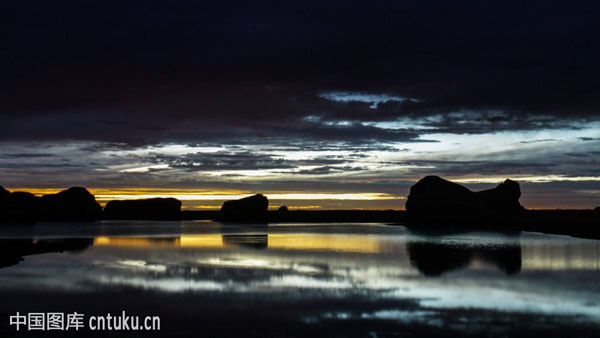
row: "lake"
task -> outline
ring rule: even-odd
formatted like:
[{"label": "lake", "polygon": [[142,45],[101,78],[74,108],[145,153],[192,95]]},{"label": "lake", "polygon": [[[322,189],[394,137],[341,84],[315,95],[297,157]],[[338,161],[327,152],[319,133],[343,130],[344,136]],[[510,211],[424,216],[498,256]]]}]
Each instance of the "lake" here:
[{"label": "lake", "polygon": [[[104,221],[78,224],[45,223],[0,227],[1,260],[0,265],[0,336],[24,336],[23,328],[18,332],[9,322],[10,315],[43,312],[82,313],[86,316],[127,313],[132,315],[160,317],[160,331],[112,331],[109,335],[210,336],[327,336],[331,337],[444,336],[597,336],[600,331],[600,241],[534,233],[452,232],[440,234],[410,232],[406,227],[381,224],[271,224],[267,226],[228,224],[205,221],[161,222],[129,221]],[[41,335],[94,334],[103,335],[107,332],[91,332],[89,327],[76,332],[39,331]]]}]

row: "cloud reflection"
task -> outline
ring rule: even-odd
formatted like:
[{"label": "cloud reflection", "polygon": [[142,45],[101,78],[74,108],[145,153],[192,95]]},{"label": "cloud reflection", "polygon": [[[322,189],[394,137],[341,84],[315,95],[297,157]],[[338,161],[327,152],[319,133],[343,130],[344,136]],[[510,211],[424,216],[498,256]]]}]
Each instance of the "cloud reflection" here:
[{"label": "cloud reflection", "polygon": [[[104,290],[191,297],[212,297],[217,302],[227,302],[229,296],[241,305],[259,300],[275,306],[284,306],[307,322],[354,320],[402,321],[431,325],[449,313],[458,314],[467,309],[553,316],[581,316],[587,320],[600,320],[600,303],[591,301],[597,298],[598,289],[588,288],[598,277],[600,248],[595,242],[567,237],[524,233],[518,236],[487,233],[463,233],[437,237],[412,234],[401,227],[388,227],[380,225],[299,225],[293,226],[275,225],[263,228],[235,227],[224,229],[217,223],[194,223],[196,232],[182,235],[122,237],[115,236],[95,237],[92,247],[73,255],[51,253],[29,256],[16,271],[14,266],[0,269],[0,282],[6,290],[27,287],[42,290],[66,290],[95,293]],[[337,304],[335,308],[299,308],[297,302]],[[190,231],[190,225],[181,225],[180,230]]]}]

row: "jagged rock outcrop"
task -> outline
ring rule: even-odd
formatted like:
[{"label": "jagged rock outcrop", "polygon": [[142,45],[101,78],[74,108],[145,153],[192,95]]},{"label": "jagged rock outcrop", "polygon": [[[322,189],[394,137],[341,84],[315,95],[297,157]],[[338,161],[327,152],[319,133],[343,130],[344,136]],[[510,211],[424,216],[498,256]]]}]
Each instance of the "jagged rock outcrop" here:
[{"label": "jagged rock outcrop", "polygon": [[480,191],[475,193],[477,197],[486,208],[496,211],[509,212],[517,212],[523,210],[523,207],[520,205],[519,200],[521,193],[520,187],[518,183],[509,179],[507,179],[496,187],[492,189]]},{"label": "jagged rock outcrop", "polygon": [[227,222],[266,222],[267,220],[268,198],[260,194],[256,194],[256,195],[236,200],[227,201],[223,203],[217,220]]},{"label": "jagged rock outcrop", "polygon": [[80,187],[73,187],[55,194],[45,195],[39,198],[37,204],[37,219],[47,221],[91,221],[100,219],[102,209],[100,205],[96,202],[95,197],[84,188]]},{"label": "jagged rock outcrop", "polygon": [[134,219],[141,220],[181,220],[181,201],[174,198],[153,198],[151,199],[129,200],[117,200],[108,202],[103,210],[102,215],[104,219],[115,219],[130,220]]},{"label": "jagged rock outcrop", "polygon": [[464,186],[448,181],[437,176],[427,176],[412,186],[406,204],[406,220],[408,225],[425,224],[444,225],[448,224],[459,225],[475,225],[484,226],[505,221],[524,210],[518,201],[521,194],[519,184],[511,180],[507,180],[495,188],[478,192],[473,192]]}]

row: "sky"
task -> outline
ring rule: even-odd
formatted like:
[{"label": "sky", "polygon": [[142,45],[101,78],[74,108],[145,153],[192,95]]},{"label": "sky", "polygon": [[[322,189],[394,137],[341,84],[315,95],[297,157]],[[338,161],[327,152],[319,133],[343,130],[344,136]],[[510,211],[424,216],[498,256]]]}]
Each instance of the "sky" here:
[{"label": "sky", "polygon": [[440,175],[476,190],[491,188],[509,177],[521,184],[523,205],[532,208],[590,208],[600,205],[600,31],[598,2],[506,1],[184,1],[59,1],[2,1],[0,7],[0,184],[10,190],[27,190],[42,194],[74,186],[86,186],[101,200],[172,195],[182,199],[187,209],[217,209],[224,200],[261,192],[270,197],[271,205],[310,209],[403,209],[410,186],[425,175]]}]

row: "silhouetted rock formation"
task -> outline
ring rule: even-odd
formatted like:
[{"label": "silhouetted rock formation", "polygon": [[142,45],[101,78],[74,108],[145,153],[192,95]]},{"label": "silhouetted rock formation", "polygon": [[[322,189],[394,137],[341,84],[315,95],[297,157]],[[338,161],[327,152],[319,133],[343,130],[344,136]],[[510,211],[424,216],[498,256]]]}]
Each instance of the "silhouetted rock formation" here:
[{"label": "silhouetted rock formation", "polygon": [[426,276],[439,276],[444,273],[466,267],[474,258],[478,258],[489,263],[493,264],[508,275],[515,274],[521,271],[522,259],[521,252],[521,248],[519,243],[495,246],[453,245],[441,243],[425,242],[408,242],[407,249],[411,264]]},{"label": "silhouetted rock formation", "polygon": [[518,183],[509,179],[507,179],[495,188],[474,193],[481,202],[482,202],[483,206],[493,211],[510,212],[518,212],[524,209],[519,203],[519,199],[521,195],[520,187]]},{"label": "silhouetted rock formation", "polygon": [[218,219],[219,221],[232,222],[266,222],[267,220],[268,198],[260,194],[236,200],[233,200],[224,202],[221,208]]},{"label": "silhouetted rock formation", "polygon": [[89,221],[99,219],[101,215],[101,207],[95,200],[94,196],[84,188],[74,187],[61,192],[40,197],[36,197],[32,194],[27,192],[14,192],[10,193],[3,188],[0,191],[0,221],[21,222],[48,221]]},{"label": "silhouetted rock formation", "polygon": [[180,211],[182,202],[174,198],[154,198],[152,199],[129,200],[115,201],[111,201],[106,204],[102,214],[104,219],[112,219],[131,220],[135,219],[144,220],[178,220],[182,217]]},{"label": "silhouetted rock formation", "polygon": [[412,186],[406,203],[407,221],[408,225],[421,224],[437,225],[458,224],[464,225],[475,224],[482,226],[500,223],[520,213],[524,208],[519,204],[520,190],[518,183],[508,180],[493,189],[477,192],[473,192],[463,186],[443,179],[437,176],[427,176]]},{"label": "silhouetted rock formation", "polygon": [[8,191],[2,186],[0,186],[0,203],[4,201],[9,198],[11,193]]},{"label": "silhouetted rock formation", "polygon": [[33,194],[25,192],[9,192],[2,187],[0,190],[0,221],[11,222],[34,222],[36,218],[36,198]]},{"label": "silhouetted rock formation", "polygon": [[78,187],[73,187],[55,194],[45,195],[39,198],[37,204],[38,204],[37,211],[38,212],[37,219],[47,221],[91,221],[100,219],[102,210],[101,206],[96,202],[95,197],[84,188]]},{"label": "silhouetted rock formation", "polygon": [[279,207],[277,211],[279,212],[286,213],[284,212],[289,212],[289,211],[288,207],[284,205],[284,206]]},{"label": "silhouetted rock formation", "polygon": [[443,179],[437,176],[427,176],[419,181],[410,188],[410,192],[405,205],[407,211],[407,215],[411,220],[424,220],[446,218],[455,219],[478,213],[482,211],[482,207],[474,194],[468,189],[460,185]]}]

